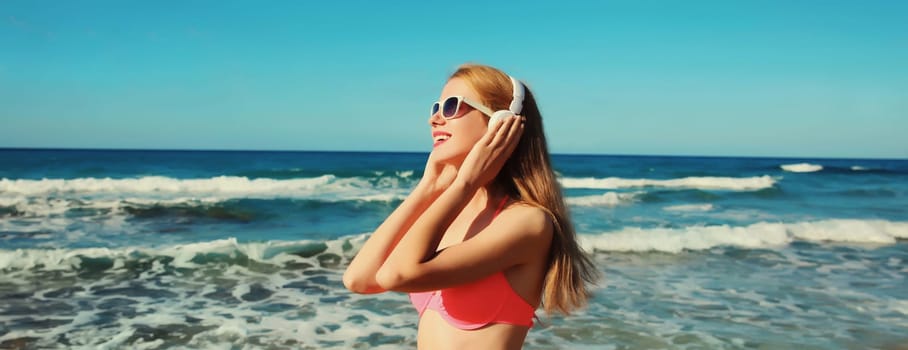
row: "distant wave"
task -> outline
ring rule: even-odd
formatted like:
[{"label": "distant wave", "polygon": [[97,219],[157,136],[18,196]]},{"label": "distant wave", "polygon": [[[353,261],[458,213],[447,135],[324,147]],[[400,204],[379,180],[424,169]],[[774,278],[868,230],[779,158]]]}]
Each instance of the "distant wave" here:
[{"label": "distant wave", "polygon": [[[392,174],[375,173],[375,177],[340,177],[330,174],[315,177],[286,179],[252,178],[237,176],[221,176],[209,178],[184,179],[156,176],[117,179],[109,178],[43,179],[0,179],[0,196],[43,196],[64,194],[69,195],[104,195],[127,196],[166,199],[176,196],[206,199],[251,198],[296,198],[350,192],[360,195],[362,190],[377,189],[386,194],[388,190],[408,190],[415,184],[412,171],[399,171]],[[603,178],[560,178],[560,183],[566,188],[601,189],[612,189],[654,187],[688,189],[754,191],[773,187],[777,180],[767,175],[755,177],[690,177],[671,179],[633,179],[613,177]]]},{"label": "distant wave", "polygon": [[[323,176],[325,173],[319,169],[292,168],[284,169],[276,168],[278,169],[266,169],[250,170],[233,173],[225,174],[227,176],[246,177],[252,179],[291,179]],[[337,177],[345,178],[354,177],[392,176],[405,179],[413,176],[415,172],[411,170],[383,171],[379,170],[362,170],[340,169],[334,169],[330,173]]]},{"label": "distant wave", "polygon": [[[199,218],[219,221],[250,222],[267,216],[267,210],[262,207],[256,198],[245,199],[191,198],[187,197],[162,200],[139,198],[107,199],[69,199],[37,200],[19,197],[20,198],[0,198],[0,232],[5,228],[3,218],[20,218],[24,219],[51,218],[75,222],[89,217],[106,218],[117,216],[126,216],[146,219],[164,217]],[[280,204],[289,210],[305,210],[334,203],[353,206],[359,208],[365,203],[371,207],[382,207],[393,201],[404,199],[404,194],[385,193],[385,194],[362,195],[349,198],[307,198],[303,199],[291,198],[278,198],[264,199],[271,201],[288,201]]]},{"label": "distant wave", "polygon": [[71,210],[80,209],[80,216],[111,212],[128,214],[141,217],[167,216],[172,215],[248,221],[248,212],[240,205],[226,203],[230,201],[250,199],[287,199],[320,202],[389,202],[403,199],[412,184],[408,179],[412,172],[398,172],[388,176],[340,178],[333,175],[324,175],[310,178],[276,179],[227,176],[193,179],[183,179],[155,176],[119,179],[105,178],[49,179],[34,180],[28,179],[0,179],[0,218],[12,216],[41,217],[63,214]]},{"label": "distant wave", "polygon": [[838,173],[848,173],[855,174],[853,173],[866,174],[885,174],[889,175],[894,174],[904,174],[908,173],[905,169],[894,168],[890,169],[878,167],[873,167],[861,165],[851,165],[853,166],[832,167],[828,167],[824,168],[824,172],[828,170]]},{"label": "distant wave", "polygon": [[639,193],[625,193],[607,192],[600,195],[596,195],[573,197],[566,198],[567,204],[575,206],[590,207],[596,207],[601,206],[608,207],[612,207],[636,202]]},{"label": "distant wave", "polygon": [[[312,177],[281,179],[234,176],[183,179],[159,176],[133,178],[18,179],[0,179],[0,217],[21,216],[38,217],[63,214],[76,208],[94,210],[124,212],[135,216],[184,215],[196,217],[223,216],[224,202],[245,199],[298,199],[323,202],[390,202],[404,199],[416,181],[413,171],[372,172],[369,176],[341,177],[329,174]],[[768,176],[743,178],[721,177],[691,177],[676,179],[562,178],[561,183],[567,188],[581,188],[604,189],[646,187],[709,189],[740,191],[752,191],[772,187],[776,180]],[[568,203],[575,206],[616,206],[637,202],[642,192],[628,193],[609,192],[599,195],[566,198]],[[230,207],[226,219],[246,220],[242,208]]]},{"label": "distant wave", "polygon": [[590,250],[614,252],[645,252],[652,251],[678,253],[687,250],[704,250],[721,246],[731,246],[752,249],[765,249],[785,246],[795,241],[826,242],[840,242],[874,244],[893,244],[899,239],[908,239],[908,222],[895,222],[880,220],[833,219],[829,220],[788,223],[761,222],[745,226],[697,226],[678,228],[626,228],[619,231],[580,235],[584,247]]},{"label": "distant wave", "polygon": [[815,172],[823,170],[823,166],[817,164],[805,163],[798,163],[794,164],[790,164],[780,165],[780,168],[785,171],[790,172],[802,173]]},{"label": "distant wave", "polygon": [[683,204],[681,205],[676,205],[664,207],[663,210],[667,211],[680,212],[694,212],[701,211],[699,212],[711,211],[715,207],[711,204]]},{"label": "distant wave", "polygon": [[775,185],[776,180],[768,175],[756,177],[689,177],[673,179],[632,179],[612,177],[606,178],[562,178],[560,182],[566,188],[603,189],[612,189],[654,187],[685,189],[744,191],[755,191],[770,188]]},{"label": "distant wave", "polygon": [[212,201],[234,198],[301,198],[338,196],[345,198],[350,196],[379,195],[389,190],[397,190],[410,186],[402,183],[411,173],[404,173],[405,176],[384,176],[372,178],[357,177],[341,178],[329,174],[316,177],[288,179],[251,178],[232,176],[221,176],[209,178],[184,179],[156,176],[118,179],[106,178],[46,179],[37,180],[25,179],[0,179],[0,195],[8,198],[15,196],[40,197],[51,196],[68,196],[130,198],[154,200],[179,200],[183,198]]},{"label": "distant wave", "polygon": [[155,196],[178,194],[183,196],[192,195],[202,197],[235,198],[242,197],[285,197],[308,196],[314,194],[358,188],[368,188],[373,186],[366,178],[338,178],[333,175],[323,175],[319,177],[276,180],[265,178],[252,179],[245,177],[228,176],[194,179],[180,179],[157,176],[119,179],[105,178],[49,179],[36,180],[22,179],[0,179],[0,193],[5,195],[14,194],[33,196],[53,194],[145,194]]},{"label": "distant wave", "polygon": [[887,168],[863,165],[824,165],[809,163],[802,163],[784,164],[779,166],[783,171],[797,173],[804,173],[819,172],[833,174],[904,174],[908,173],[905,169],[901,169],[897,167],[891,168]]}]

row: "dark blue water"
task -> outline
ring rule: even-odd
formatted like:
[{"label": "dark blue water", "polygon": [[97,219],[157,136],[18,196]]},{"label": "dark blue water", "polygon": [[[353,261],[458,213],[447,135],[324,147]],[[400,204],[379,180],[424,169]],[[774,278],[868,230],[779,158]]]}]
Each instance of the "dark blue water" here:
[{"label": "dark blue water", "polygon": [[[411,346],[415,341],[415,315],[402,294],[351,295],[340,285],[340,273],[368,234],[401,202],[420,177],[427,154],[408,153],[50,150],[0,150],[0,347],[112,348],[259,347],[363,348]],[[663,157],[556,155],[553,159],[579,234],[606,277],[588,308],[569,317],[553,316],[531,331],[526,348],[804,348],[827,349],[882,348],[903,342],[908,331],[908,244],[908,160]]]}]

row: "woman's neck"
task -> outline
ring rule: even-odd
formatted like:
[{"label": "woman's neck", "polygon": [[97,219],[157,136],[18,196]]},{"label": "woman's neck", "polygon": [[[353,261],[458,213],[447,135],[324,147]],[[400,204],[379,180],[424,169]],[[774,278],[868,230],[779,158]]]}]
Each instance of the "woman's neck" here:
[{"label": "woman's neck", "polygon": [[506,194],[502,191],[489,185],[479,188],[467,204],[465,208],[471,211],[477,212],[477,213],[489,208],[495,209],[500,201]]}]

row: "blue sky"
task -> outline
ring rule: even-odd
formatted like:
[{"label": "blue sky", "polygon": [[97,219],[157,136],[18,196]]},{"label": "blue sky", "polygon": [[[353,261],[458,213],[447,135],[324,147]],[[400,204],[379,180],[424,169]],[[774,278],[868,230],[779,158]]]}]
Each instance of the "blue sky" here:
[{"label": "blue sky", "polygon": [[561,4],[545,0],[493,5],[482,2],[286,1],[261,2],[201,1],[0,1],[0,147],[28,147],[430,151],[427,109],[454,68],[465,61],[492,64],[527,82],[540,101],[551,149],[554,153],[908,158],[908,1],[595,1]]}]

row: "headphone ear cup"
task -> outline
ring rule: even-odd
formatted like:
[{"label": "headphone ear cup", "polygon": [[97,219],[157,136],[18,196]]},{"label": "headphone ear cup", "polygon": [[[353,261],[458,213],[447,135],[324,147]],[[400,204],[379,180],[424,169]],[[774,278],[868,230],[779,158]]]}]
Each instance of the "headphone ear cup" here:
[{"label": "headphone ear cup", "polygon": [[514,113],[508,110],[500,110],[495,112],[494,112],[489,121],[488,128],[492,130],[493,127],[498,121],[508,117],[516,115]]}]

